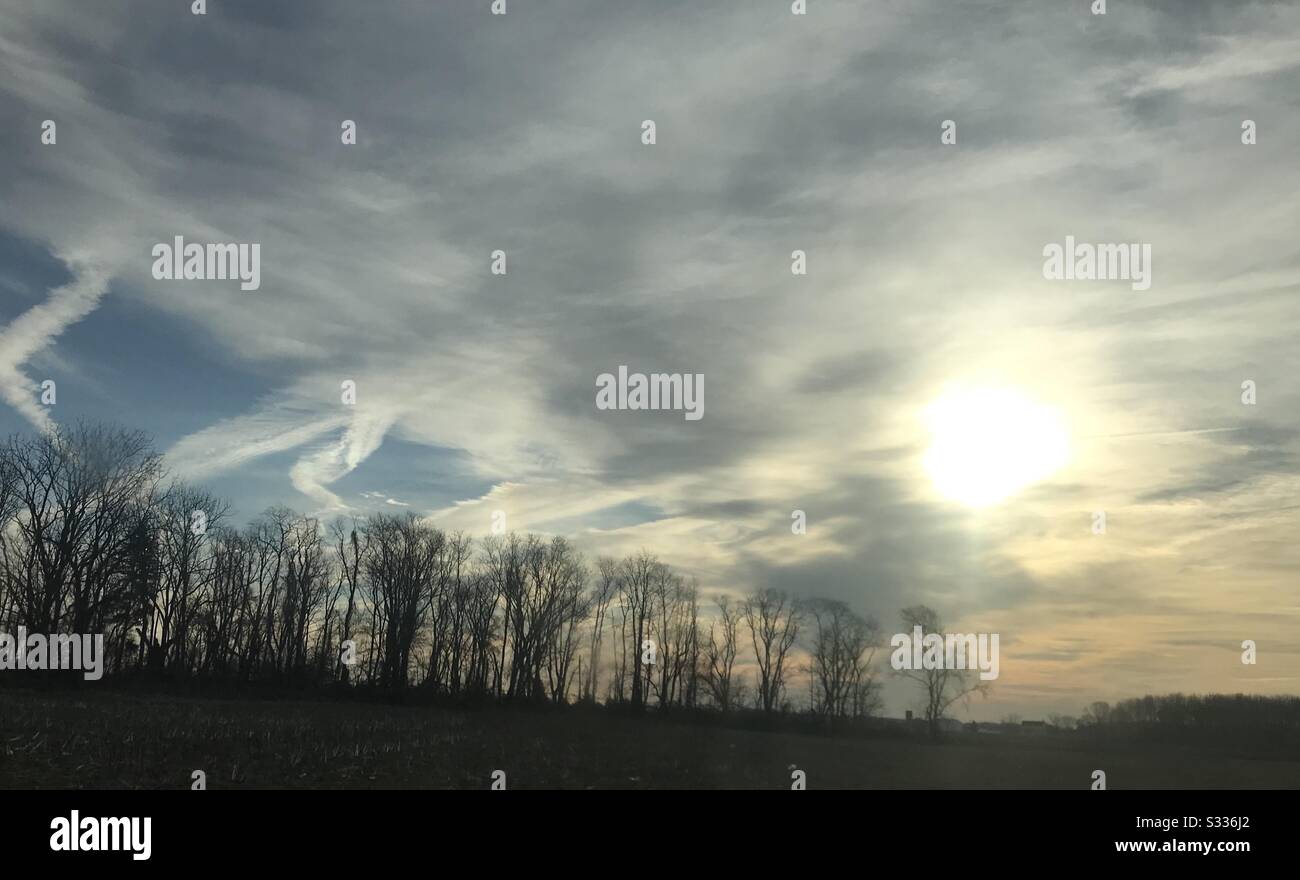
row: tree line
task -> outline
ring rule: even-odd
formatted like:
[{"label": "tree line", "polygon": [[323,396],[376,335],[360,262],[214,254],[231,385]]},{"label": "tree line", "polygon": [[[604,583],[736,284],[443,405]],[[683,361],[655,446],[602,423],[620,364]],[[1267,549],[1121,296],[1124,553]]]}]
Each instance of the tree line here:
[{"label": "tree line", "polygon": [[1200,730],[1243,728],[1259,730],[1300,730],[1300,697],[1283,695],[1212,694],[1175,694],[1151,695],[1123,700],[1113,705],[1099,701],[1089,705],[1077,722],[1077,727],[1090,728],[1155,726]]},{"label": "tree line", "polygon": [[12,436],[0,450],[0,631],[104,633],[108,674],[271,683],[299,687],[343,686],[395,691],[422,687],[444,695],[565,703],[580,701],[646,706],[789,711],[796,701],[829,718],[867,717],[880,709],[879,686],[872,662],[882,637],[878,622],[833,599],[797,601],[778,589],[702,598],[698,585],[649,552],[590,561],[566,538],[510,533],[480,537],[443,530],[413,514],[340,517],[328,522],[275,506],[241,528],[230,521],[229,504],[203,488],[169,478],[147,434],[112,426],[83,423],[41,434]]}]

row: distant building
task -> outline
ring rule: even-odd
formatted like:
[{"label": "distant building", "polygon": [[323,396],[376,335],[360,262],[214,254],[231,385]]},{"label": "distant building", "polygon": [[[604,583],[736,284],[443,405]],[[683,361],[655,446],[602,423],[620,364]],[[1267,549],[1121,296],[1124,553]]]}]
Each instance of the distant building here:
[{"label": "distant building", "polygon": [[1021,722],[1022,732],[1033,734],[1046,734],[1049,728],[1046,722],[1041,720],[1025,720]]}]

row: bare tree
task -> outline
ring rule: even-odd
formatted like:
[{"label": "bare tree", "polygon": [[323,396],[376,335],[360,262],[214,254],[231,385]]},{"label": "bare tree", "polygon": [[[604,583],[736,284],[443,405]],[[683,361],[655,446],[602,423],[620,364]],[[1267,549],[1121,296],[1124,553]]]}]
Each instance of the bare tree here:
[{"label": "bare tree", "polygon": [[703,646],[705,670],[704,679],[714,704],[724,712],[733,709],[733,672],[739,648],[738,630],[742,615],[741,607],[733,606],[728,596],[719,596],[714,600],[718,610],[718,616],[710,622],[707,642]]},{"label": "bare tree", "polygon": [[1084,711],[1080,719],[1080,724],[1090,726],[1103,726],[1110,721],[1111,711],[1110,705],[1104,701],[1095,701],[1088,706]]},{"label": "bare tree", "polygon": [[880,639],[879,624],[873,619],[859,616],[840,600],[815,599],[806,603],[807,614],[813,622],[810,671],[812,680],[813,710],[830,717],[859,717],[872,713],[878,706],[876,683],[870,666]]},{"label": "bare tree", "polygon": [[798,635],[800,623],[800,614],[795,604],[784,591],[771,588],[757,591],[746,598],[741,607],[749,628],[759,673],[758,690],[759,705],[767,714],[779,709],[784,687],[785,664],[788,654]]},{"label": "bare tree", "polygon": [[657,636],[655,648],[656,666],[649,677],[650,685],[656,696],[659,709],[686,702],[686,690],[689,685],[692,661],[696,651],[697,589],[663,566],[652,581],[651,595],[652,613],[652,635]]},{"label": "bare tree", "polygon": [[377,616],[374,636],[381,639],[375,653],[377,684],[388,689],[404,688],[408,682],[416,637],[441,586],[438,582],[438,558],[446,539],[442,532],[422,522],[413,513],[403,517],[380,515],[371,518],[366,525],[372,553],[364,560],[371,607]]},{"label": "bare tree", "polygon": [[459,693],[466,685],[466,673],[473,648],[472,627],[475,581],[472,569],[473,540],[462,531],[448,536],[446,547],[448,588],[444,594],[450,605],[446,618],[444,638],[447,653],[446,672],[446,689],[453,694]]},{"label": "bare tree", "polygon": [[622,646],[624,657],[630,657],[630,703],[635,710],[645,706],[647,687],[646,683],[647,673],[644,654],[649,634],[649,622],[654,609],[653,601],[656,589],[668,575],[667,566],[645,550],[624,560],[621,565],[622,571],[618,581],[620,598]]},{"label": "bare tree", "polygon": [[583,697],[594,702],[597,697],[606,614],[611,601],[619,591],[619,563],[614,559],[603,557],[597,560],[597,578],[589,600],[589,606],[592,616],[589,648],[587,680]]},{"label": "bare tree", "polygon": [[1077,725],[1077,721],[1074,717],[1065,715],[1058,713],[1052,713],[1047,716],[1048,723],[1053,727],[1059,730],[1074,730]]},{"label": "bare tree", "polygon": [[140,506],[151,504],[161,477],[161,460],[144,434],[110,427],[81,424],[28,438],[13,437],[4,447],[4,495],[0,500],[9,517],[0,537],[0,552],[7,603],[32,631],[53,633],[63,628],[73,632],[101,631],[108,625],[108,611],[126,606],[130,587],[126,575],[128,552]]},{"label": "bare tree", "polygon": [[226,514],[227,505],[204,489],[177,483],[171,486],[156,508],[158,575],[144,596],[144,618],[140,630],[149,667],[157,672],[172,664],[182,672],[187,671],[193,646],[189,642],[193,626],[215,573],[208,537],[209,530],[217,528]]},{"label": "bare tree", "polygon": [[[918,683],[922,692],[923,704],[922,709],[932,739],[940,735],[940,724],[950,706],[959,701],[967,701],[972,694],[986,694],[988,690],[987,684],[979,679],[973,670],[944,668],[946,664],[938,664],[937,668],[907,669],[899,670],[899,674]],[[920,626],[923,638],[932,633],[942,638],[942,625],[937,613],[923,604],[902,609],[901,616],[906,630],[911,631]]]},{"label": "bare tree", "polygon": [[534,585],[539,597],[539,619],[535,625],[540,629],[541,659],[546,678],[546,688],[553,702],[567,703],[574,674],[574,663],[580,639],[582,624],[590,612],[590,601],[587,593],[588,569],[580,553],[564,538],[554,537],[534,567]]},{"label": "bare tree", "polygon": [[[349,526],[339,519],[332,524],[333,548],[341,572],[342,584],[347,589],[347,600],[339,634],[340,650],[344,642],[353,640],[352,626],[360,587],[362,565],[367,556],[369,545],[368,534],[361,523],[354,518]],[[342,650],[335,666],[335,674],[341,682],[348,683],[350,676],[350,667],[343,662]]]}]

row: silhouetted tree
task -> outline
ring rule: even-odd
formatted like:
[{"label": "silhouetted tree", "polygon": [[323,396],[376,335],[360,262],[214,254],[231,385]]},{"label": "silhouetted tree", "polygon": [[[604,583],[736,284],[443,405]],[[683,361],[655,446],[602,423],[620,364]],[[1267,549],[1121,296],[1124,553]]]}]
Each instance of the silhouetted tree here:
[{"label": "silhouetted tree", "polygon": [[778,709],[784,688],[787,656],[798,635],[800,622],[800,614],[795,604],[785,592],[774,589],[765,589],[756,592],[747,597],[742,605],[742,611],[748,625],[759,673],[758,690],[759,703],[764,712],[771,713]]},{"label": "silhouetted tree", "polygon": [[[922,708],[931,738],[937,738],[940,733],[940,723],[948,710],[955,702],[968,700],[971,695],[977,693],[986,694],[988,689],[986,683],[980,680],[974,670],[945,668],[944,663],[935,668],[899,670],[899,674],[918,683],[922,691]],[[917,605],[903,609],[901,615],[905,630],[912,632],[918,625],[921,629],[923,638],[930,633],[943,637],[942,625],[937,612],[923,605]]]}]

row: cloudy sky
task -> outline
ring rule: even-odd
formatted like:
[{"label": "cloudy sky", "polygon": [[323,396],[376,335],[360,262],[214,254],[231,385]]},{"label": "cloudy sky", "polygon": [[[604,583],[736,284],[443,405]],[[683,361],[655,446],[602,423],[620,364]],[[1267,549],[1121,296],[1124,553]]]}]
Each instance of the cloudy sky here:
[{"label": "cloudy sky", "polygon": [[[569,534],[591,555],[651,548],[713,593],[769,586],[844,599],[896,631],[900,607],[925,601],[955,630],[1001,633],[1001,678],[974,718],[1078,712],[1089,701],[1168,691],[1299,691],[1300,254],[1295,235],[1300,173],[1300,5],[1111,1],[1106,16],[1091,15],[1086,0],[999,4],[946,0],[810,0],[804,17],[783,0],[509,0],[505,17],[488,14],[489,0],[208,0],[206,16],[191,15],[188,0],[0,0],[0,425],[7,433],[88,416],[149,430],[176,473],[229,495],[241,520],[276,502],[317,514],[407,509],[482,535],[499,509],[511,528]],[[1062,466],[998,503],[975,508],[943,494],[926,471],[933,402],[980,388],[1003,389],[1054,413],[1070,448]],[[244,293],[234,281],[155,281],[150,249],[179,235],[196,242],[260,242],[262,288]],[[595,408],[595,376],[618,368],[705,375],[704,416]],[[1154,282],[1045,280],[1043,247],[1066,239],[1150,244]],[[994,413],[949,433],[1020,431]],[[1258,665],[1239,662],[1244,638],[1258,642]],[[341,144],[342,120],[357,121],[357,144]],[[791,534],[791,511],[806,511],[807,535]],[[490,273],[495,249],[507,252],[508,275]],[[44,379],[57,381],[57,404],[40,403]],[[793,250],[807,252],[807,275],[791,274]],[[356,381],[356,405],[340,402],[342,381]],[[942,121],[955,121],[957,144],[941,143]],[[56,122],[57,143],[41,144],[43,121]],[[642,144],[642,121],[656,122],[656,144]],[[1246,119],[1256,122],[1257,144],[1241,143]]]}]

